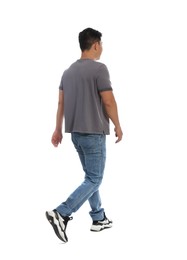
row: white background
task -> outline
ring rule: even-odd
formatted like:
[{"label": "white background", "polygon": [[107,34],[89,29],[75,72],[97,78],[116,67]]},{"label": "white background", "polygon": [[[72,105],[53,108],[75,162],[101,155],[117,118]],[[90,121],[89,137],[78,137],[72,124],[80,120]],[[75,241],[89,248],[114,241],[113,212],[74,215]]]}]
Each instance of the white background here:
[{"label": "white background", "polygon": [[[21,1],[5,0],[0,2],[0,146],[0,219],[1,259],[100,259],[114,258],[130,260],[146,260],[187,259],[187,184],[186,180],[187,168],[186,164],[187,154],[187,100],[186,90],[187,86],[187,21],[185,1],[164,0],[98,1],[72,1],[43,0]],[[57,150],[49,143],[54,129],[60,79],[64,69],[81,56],[78,41],[78,33],[86,27],[92,27],[102,32],[104,49],[101,61],[108,66],[115,95],[118,105],[120,118],[124,133],[124,140],[116,145],[112,124],[111,134],[107,139],[107,161],[104,181],[101,188],[101,192],[106,213],[114,222],[113,228],[99,233],[90,232],[91,219],[88,214],[89,208],[87,203],[75,214],[67,229],[69,240],[68,244],[61,244],[45,217],[45,212],[59,205],[82,180],[83,175],[79,160],[70,140],[70,135],[64,134],[63,144]]]}]

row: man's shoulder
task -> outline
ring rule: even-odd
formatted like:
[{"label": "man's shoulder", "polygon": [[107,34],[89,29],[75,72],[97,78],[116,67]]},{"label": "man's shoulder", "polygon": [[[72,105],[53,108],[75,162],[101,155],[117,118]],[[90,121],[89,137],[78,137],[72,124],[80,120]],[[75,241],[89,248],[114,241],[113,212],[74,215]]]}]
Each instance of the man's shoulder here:
[{"label": "man's shoulder", "polygon": [[96,63],[98,67],[107,67],[105,63],[97,61],[94,62]]},{"label": "man's shoulder", "polygon": [[63,75],[66,75],[73,72],[74,71],[79,71],[79,69],[87,71],[87,70],[90,71],[90,70],[94,72],[99,73],[106,71],[108,71],[108,69],[106,65],[102,62],[97,61],[93,60],[83,60],[79,59],[70,64],[70,66],[66,69],[64,71]]},{"label": "man's shoulder", "polygon": [[63,75],[67,74],[70,70],[71,72],[72,67],[73,69],[75,65],[76,67],[77,61],[75,61],[68,66],[66,68],[63,73]]}]

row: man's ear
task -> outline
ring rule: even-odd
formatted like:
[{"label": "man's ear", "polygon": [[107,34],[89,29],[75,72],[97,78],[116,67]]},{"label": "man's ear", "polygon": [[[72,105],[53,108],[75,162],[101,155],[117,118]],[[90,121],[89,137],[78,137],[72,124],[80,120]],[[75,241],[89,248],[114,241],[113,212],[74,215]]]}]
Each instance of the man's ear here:
[{"label": "man's ear", "polygon": [[93,49],[97,51],[98,47],[98,42],[95,42],[93,47],[95,48]]}]

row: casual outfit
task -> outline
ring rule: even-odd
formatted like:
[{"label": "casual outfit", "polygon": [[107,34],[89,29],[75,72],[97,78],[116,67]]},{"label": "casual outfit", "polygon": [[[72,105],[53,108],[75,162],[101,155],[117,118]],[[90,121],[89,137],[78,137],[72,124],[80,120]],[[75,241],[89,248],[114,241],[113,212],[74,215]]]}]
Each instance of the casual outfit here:
[{"label": "casual outfit", "polygon": [[75,212],[82,206],[84,202],[88,200],[91,208],[90,215],[93,221],[91,228],[91,231],[99,231],[112,226],[112,222],[106,216],[104,210],[101,206],[101,200],[99,192],[99,187],[102,181],[104,172],[106,156],[106,135],[109,135],[109,119],[105,111],[99,92],[104,91],[112,90],[108,69],[103,63],[88,59],[80,59],[73,63],[63,74],[59,88],[64,92],[64,108],[65,130],[66,133],[71,133],[71,138],[75,148],[77,150],[85,175],[84,182],[68,197],[66,201],[62,202],[55,210],[46,212],[46,216],[53,227],[56,234],[62,241],[67,242],[66,227],[68,222],[71,218],[71,214]]}]

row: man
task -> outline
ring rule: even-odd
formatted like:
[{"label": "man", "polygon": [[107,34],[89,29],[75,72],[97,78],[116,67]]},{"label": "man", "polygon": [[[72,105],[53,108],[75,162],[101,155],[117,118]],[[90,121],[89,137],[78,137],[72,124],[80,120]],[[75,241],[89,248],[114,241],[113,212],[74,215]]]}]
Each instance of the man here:
[{"label": "man", "polygon": [[92,221],[91,231],[100,231],[106,228],[112,227],[112,221],[106,217],[104,210],[101,206],[101,200],[99,192],[99,187],[102,182],[105,164],[106,154],[105,140],[107,135],[109,135],[109,119],[113,122],[115,134],[117,138],[116,143],[121,141],[123,133],[119,122],[117,105],[114,97],[107,67],[102,63],[98,62],[102,52],[101,32],[88,28],[79,33],[79,42],[81,50],[81,58],[72,64],[68,69],[64,71],[59,88],[59,99],[56,120],[56,127],[52,137],[52,143],[56,148],[62,140],[62,132],[63,116],[65,119],[65,132],[71,133],[72,141],[78,153],[85,175],[84,181],[80,185],[66,200],[53,210],[46,212],[46,216],[53,228],[58,238],[64,242],[68,241],[66,233],[67,222],[72,219],[71,215],[75,212],[82,206],[84,202],[88,200],[91,208],[90,214]]}]

